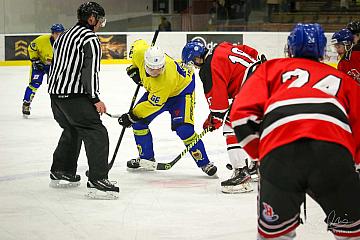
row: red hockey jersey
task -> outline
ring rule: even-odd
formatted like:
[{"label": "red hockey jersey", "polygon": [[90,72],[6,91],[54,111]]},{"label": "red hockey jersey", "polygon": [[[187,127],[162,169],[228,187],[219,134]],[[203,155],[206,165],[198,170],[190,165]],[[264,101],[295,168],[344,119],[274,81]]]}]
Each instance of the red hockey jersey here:
[{"label": "red hockey jersey", "polygon": [[204,87],[204,92],[208,102],[210,110],[213,112],[220,112],[222,113],[227,111],[229,107],[229,103],[228,99],[233,99],[239,90],[246,69],[256,62],[258,52],[254,49],[245,45],[233,45],[232,43],[224,42],[216,46],[211,55],[207,57],[204,64],[201,68],[199,74]]},{"label": "red hockey jersey", "polygon": [[261,64],[249,79],[243,85],[234,101],[230,115],[230,119],[240,144],[248,153],[252,157],[261,159],[273,149],[301,138],[309,138],[337,143],[344,146],[352,153],[357,164],[360,163],[360,89],[359,83],[345,74],[323,63],[301,58],[285,58],[271,60]]},{"label": "red hockey jersey", "polygon": [[359,82],[360,82],[360,44],[356,44],[358,45],[355,45],[349,53],[350,54],[346,54],[344,58],[339,61],[337,69],[343,72],[344,72]]}]

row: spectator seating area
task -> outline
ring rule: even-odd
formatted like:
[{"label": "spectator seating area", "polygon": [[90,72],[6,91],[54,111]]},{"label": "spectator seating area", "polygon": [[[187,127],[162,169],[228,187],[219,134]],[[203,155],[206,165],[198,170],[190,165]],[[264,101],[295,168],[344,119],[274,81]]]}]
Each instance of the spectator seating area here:
[{"label": "spectator seating area", "polygon": [[269,31],[286,31],[290,30],[294,23],[302,22],[305,23],[312,23],[316,22],[321,24],[324,27],[325,31],[332,32],[340,29],[344,27],[351,21],[360,19],[360,4],[356,1],[349,1],[348,3],[349,9],[342,7],[340,1],[308,1],[305,0],[301,1],[297,1],[296,9],[292,12],[285,12],[273,13],[270,18],[269,23],[264,23],[265,27]]},{"label": "spectator seating area", "polygon": [[[210,16],[205,10],[200,13],[196,11],[190,10],[181,15],[181,21],[180,29],[183,31],[201,31],[205,30],[214,31],[262,31],[285,32],[291,31],[295,23],[320,23],[327,32],[333,32],[345,27],[351,21],[360,20],[360,0],[320,0],[316,1],[312,0],[293,0],[289,1],[283,0],[279,7],[269,12],[268,6],[262,5],[261,9],[252,9],[252,17],[247,19],[239,15],[239,18],[227,19],[225,24],[221,24],[216,23],[209,25]],[[203,0],[202,5],[206,2],[211,5],[211,0]],[[200,0],[193,1],[200,4]]]}]

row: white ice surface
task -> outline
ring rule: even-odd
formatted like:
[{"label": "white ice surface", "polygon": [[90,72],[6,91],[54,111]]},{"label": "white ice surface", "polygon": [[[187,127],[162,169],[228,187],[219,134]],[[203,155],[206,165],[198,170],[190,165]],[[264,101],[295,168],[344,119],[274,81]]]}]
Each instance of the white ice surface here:
[{"label": "white ice surface", "polygon": [[[21,112],[22,98],[28,81],[29,67],[0,67],[0,240],[55,240],[59,239],[74,240],[87,239],[112,240],[116,239],[127,240],[219,240],[256,239],[256,191],[248,194],[227,195],[220,192],[220,182],[228,178],[232,173],[224,167],[228,161],[224,139],[220,130],[203,136],[209,157],[218,167],[218,179],[209,178],[198,168],[189,156],[184,157],[171,170],[151,172],[130,172],[126,170],[126,161],[137,155],[131,129],[127,130],[119,150],[114,166],[110,172],[110,179],[117,181],[120,187],[120,197],[117,201],[89,200],[84,197],[86,190],[86,178],[84,173],[87,168],[87,161],[83,148],[78,163],[78,173],[82,175],[82,185],[75,189],[49,189],[49,171],[52,160],[52,155],[62,130],[52,118],[46,80],[34,98],[30,119],[23,119]],[[109,113],[115,114],[127,112],[136,86],[126,75],[124,65],[103,65],[100,77],[101,98],[107,106]],[[160,162],[168,162],[175,158],[184,148],[181,141],[170,129],[170,117],[165,112],[150,125],[154,140],[155,158]],[[297,228],[298,239],[332,239],[332,235],[326,232],[326,225],[323,221],[325,215],[317,204],[307,198],[307,223]],[[201,82],[197,80],[196,131],[201,132],[202,121],[206,118],[208,110],[201,88]],[[121,130],[116,119],[103,116],[103,121],[108,130],[110,139],[110,160]]]}]

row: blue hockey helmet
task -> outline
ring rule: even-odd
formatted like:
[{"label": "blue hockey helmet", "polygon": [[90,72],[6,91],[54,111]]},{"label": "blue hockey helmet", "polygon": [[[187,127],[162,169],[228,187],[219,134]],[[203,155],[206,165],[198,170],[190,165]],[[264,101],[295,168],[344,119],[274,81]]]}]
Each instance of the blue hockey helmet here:
[{"label": "blue hockey helmet", "polygon": [[203,58],[204,58],[208,51],[208,50],[202,41],[197,40],[193,40],[186,43],[187,44],[183,47],[182,54],[182,61],[186,64],[194,64],[196,65],[194,61],[196,57]]},{"label": "blue hockey helmet", "polygon": [[207,44],[205,39],[204,38],[200,36],[197,36],[192,39],[190,40],[193,41],[197,41],[201,43],[205,46],[207,45],[205,44]]},{"label": "blue hockey helmet", "polygon": [[324,56],[327,40],[324,34],[324,31],[320,25],[316,23],[314,24],[306,24],[298,23],[294,28],[288,37],[288,47],[289,53],[291,57],[300,57],[316,59],[316,60],[320,59]]},{"label": "blue hockey helmet", "polygon": [[64,30],[65,30],[63,25],[58,23],[54,24],[51,26],[51,31],[52,33],[57,32],[64,32]]},{"label": "blue hockey helmet", "polygon": [[348,29],[344,28],[346,29],[342,29],[339,31],[334,33],[331,40],[331,44],[335,44],[340,43],[345,45],[349,45],[352,44],[354,38],[352,32]]}]

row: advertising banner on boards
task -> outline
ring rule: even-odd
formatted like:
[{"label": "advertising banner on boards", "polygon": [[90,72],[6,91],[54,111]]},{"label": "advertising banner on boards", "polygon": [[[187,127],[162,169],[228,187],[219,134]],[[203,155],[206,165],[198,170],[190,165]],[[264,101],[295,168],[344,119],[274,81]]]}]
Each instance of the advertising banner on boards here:
[{"label": "advertising banner on boards", "polygon": [[29,60],[28,52],[27,49],[31,41],[32,41],[37,37],[40,35],[27,35],[25,36],[5,36],[5,60]]},{"label": "advertising banner on boards", "polygon": [[101,42],[102,54],[102,59],[125,59],[127,58],[126,47],[126,35],[114,35],[116,34],[111,35],[107,35],[99,34],[99,38]]},{"label": "advertising banner on boards", "polygon": [[[5,36],[5,60],[29,60],[28,51],[28,47],[31,42],[40,35],[26,35],[22,36],[20,35],[18,36]],[[111,35],[107,35],[99,34],[99,40],[101,41],[102,55],[102,59],[126,59],[126,35],[117,35],[115,34]]]},{"label": "advertising banner on boards", "polygon": [[187,42],[196,38],[199,39],[203,39],[205,42],[207,47],[212,50],[217,44],[223,42],[223,41],[230,42],[236,44],[243,44],[243,34],[187,34]]}]

